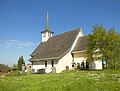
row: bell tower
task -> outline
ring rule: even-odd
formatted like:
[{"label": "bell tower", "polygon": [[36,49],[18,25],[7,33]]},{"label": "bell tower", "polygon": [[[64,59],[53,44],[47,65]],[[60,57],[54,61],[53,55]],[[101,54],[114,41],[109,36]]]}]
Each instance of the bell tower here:
[{"label": "bell tower", "polygon": [[51,36],[52,38],[52,34],[55,32],[50,31],[49,26],[49,18],[48,9],[46,12],[46,29],[40,33],[42,33],[42,42],[46,42]]}]

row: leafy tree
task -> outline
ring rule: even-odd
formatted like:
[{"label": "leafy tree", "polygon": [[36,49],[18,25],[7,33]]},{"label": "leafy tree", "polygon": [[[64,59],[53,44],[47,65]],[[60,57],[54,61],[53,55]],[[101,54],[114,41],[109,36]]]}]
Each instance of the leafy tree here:
[{"label": "leafy tree", "polygon": [[116,33],[114,28],[110,30],[109,30],[107,34],[107,36],[106,45],[107,45],[105,49],[104,48],[106,55],[105,53],[107,61],[108,65],[109,68],[112,69],[118,69],[120,64],[120,35]]},{"label": "leafy tree", "polygon": [[[100,54],[104,54],[104,49],[106,45],[106,30],[103,26],[103,25],[100,26],[96,25],[93,27],[94,31],[93,29],[93,34],[89,34],[87,37],[88,41],[89,41],[87,49],[88,61],[91,61],[100,59],[104,60],[104,55],[103,55]],[[98,55],[102,55],[101,56],[96,56]]]},{"label": "leafy tree", "polygon": [[120,61],[119,63],[120,59],[120,35],[115,32],[114,28],[110,30],[107,33],[107,30],[102,26],[104,25],[97,26],[99,25],[95,25],[93,28],[93,34],[89,34],[87,37],[88,41],[89,41],[87,49],[87,54],[88,58],[87,58],[90,62],[95,60],[99,60],[106,61],[106,64],[107,62],[109,68],[113,69],[117,69],[117,68],[120,64],[119,65]]},{"label": "leafy tree", "polygon": [[23,56],[19,57],[17,66],[18,70],[22,70],[22,64],[25,64],[25,62],[23,58]]}]

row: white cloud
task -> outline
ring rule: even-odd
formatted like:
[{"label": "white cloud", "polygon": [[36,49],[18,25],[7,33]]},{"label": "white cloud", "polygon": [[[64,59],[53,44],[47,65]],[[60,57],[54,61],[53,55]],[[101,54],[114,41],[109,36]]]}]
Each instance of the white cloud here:
[{"label": "white cloud", "polygon": [[36,43],[24,41],[14,40],[9,40],[5,41],[0,41],[0,47],[9,48],[18,48],[18,49],[27,47],[31,47],[36,45]]}]

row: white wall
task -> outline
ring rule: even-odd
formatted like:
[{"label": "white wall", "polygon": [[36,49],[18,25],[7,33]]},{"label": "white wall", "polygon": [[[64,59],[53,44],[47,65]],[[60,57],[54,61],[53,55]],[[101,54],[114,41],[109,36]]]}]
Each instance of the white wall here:
[{"label": "white wall", "polygon": [[35,71],[36,73],[38,69],[46,68],[45,67],[45,62],[43,61],[35,61],[34,63],[33,61],[32,69],[36,70]]},{"label": "white wall", "polygon": [[93,65],[91,69],[102,70],[102,62],[103,61],[100,60],[92,62],[92,66]]},{"label": "white wall", "polygon": [[[81,64],[84,60],[84,64],[86,62],[87,58],[86,57],[86,53],[84,52],[80,52],[82,53],[78,53],[74,54],[74,62],[77,63],[75,64],[80,63],[80,66]],[[102,61],[98,60],[91,63],[91,68],[90,69],[102,70]]]},{"label": "white wall", "polygon": [[[38,69],[45,69],[45,72],[48,73],[52,71],[51,67],[52,68],[51,60],[48,60],[47,63],[47,67],[45,67],[45,61],[39,61],[33,62],[33,63],[32,69],[36,69],[35,70],[36,73]],[[56,67],[57,62],[58,61],[54,60],[54,67]]]},{"label": "white wall", "polygon": [[[52,33],[46,32],[44,33],[42,33],[42,42],[43,42],[47,41],[51,36],[52,38]],[[44,35],[45,33],[45,37]]]},{"label": "white wall", "polygon": [[61,58],[56,66],[56,73],[59,73],[66,69],[66,65],[67,66],[71,69],[72,67],[72,63],[71,65],[72,61],[72,57],[70,52],[68,53],[63,57]]}]

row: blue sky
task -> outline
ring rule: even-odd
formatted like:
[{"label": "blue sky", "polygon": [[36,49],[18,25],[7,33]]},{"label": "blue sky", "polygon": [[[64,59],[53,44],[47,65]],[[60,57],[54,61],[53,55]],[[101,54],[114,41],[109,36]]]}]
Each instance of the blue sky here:
[{"label": "blue sky", "polygon": [[106,29],[109,29],[115,26],[116,32],[120,33],[120,0],[0,0],[0,63],[1,63],[12,66],[12,65],[17,63],[18,58],[22,55],[23,55],[26,63],[28,63],[27,60],[31,57],[29,56],[32,52],[38,45],[41,41],[41,31],[45,30],[46,17],[46,13],[47,5],[49,5],[49,13],[50,21],[49,19],[50,30],[55,32],[54,36],[63,33],[67,31],[73,30],[77,28],[82,28],[85,35],[89,34],[93,28],[93,25],[98,24],[103,24]]}]

